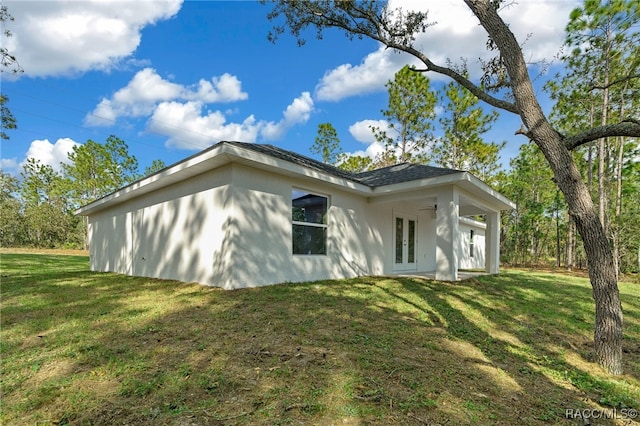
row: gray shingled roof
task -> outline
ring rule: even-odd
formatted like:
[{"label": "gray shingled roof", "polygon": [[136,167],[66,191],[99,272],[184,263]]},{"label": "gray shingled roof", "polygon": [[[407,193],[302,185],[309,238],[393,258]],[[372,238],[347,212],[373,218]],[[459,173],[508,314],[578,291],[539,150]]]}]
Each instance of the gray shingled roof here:
[{"label": "gray shingled roof", "polygon": [[245,148],[283,160],[296,164],[302,165],[313,169],[331,174],[338,177],[353,180],[355,180],[353,174],[338,168],[299,154],[294,152],[282,149],[269,144],[259,144],[233,141],[231,142],[225,141],[224,143]]},{"label": "gray shingled roof", "polygon": [[463,171],[417,164],[405,163],[356,174],[351,173],[333,166],[329,165],[305,156],[267,144],[259,144],[230,141],[220,142],[248,149],[296,164],[302,165],[310,168],[372,187],[387,185],[410,181],[431,178],[456,173],[460,173]]},{"label": "gray shingled roof", "polygon": [[387,185],[410,181],[431,178],[456,173],[460,173],[463,171],[452,169],[442,168],[425,165],[406,163],[400,164],[356,174],[355,178],[360,182],[371,187]]}]

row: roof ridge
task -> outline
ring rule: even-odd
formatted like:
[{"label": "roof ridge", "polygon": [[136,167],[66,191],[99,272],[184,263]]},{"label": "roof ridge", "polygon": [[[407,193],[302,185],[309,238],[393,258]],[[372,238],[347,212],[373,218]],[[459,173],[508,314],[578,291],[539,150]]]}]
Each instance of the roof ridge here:
[{"label": "roof ridge", "polygon": [[366,174],[377,172],[387,169],[395,168],[399,166],[407,165],[408,166],[419,167],[423,167],[435,170],[443,170],[459,172],[464,172],[463,170],[448,168],[446,167],[434,166],[426,164],[415,163],[409,162],[399,163],[379,168],[358,173],[355,174],[356,177]]},{"label": "roof ridge", "polygon": [[359,173],[353,173],[319,161],[305,155],[269,144],[253,143],[233,141],[223,141],[219,142],[241,147],[286,161],[330,174],[336,177],[346,179],[373,188],[380,186],[436,177],[449,174],[461,173],[465,171],[407,162],[397,164]]},{"label": "roof ridge", "polygon": [[271,144],[253,143],[233,141],[223,141],[219,143],[226,143],[247,148],[252,150],[261,152],[269,155],[273,155],[273,152],[267,152],[270,151],[280,152],[281,158],[287,161],[293,161],[289,158],[282,158],[283,155],[295,159],[300,159],[311,164],[304,164],[308,166],[312,166],[318,170],[327,172],[340,177],[349,179],[354,181],[360,183],[357,179],[355,174],[346,170],[341,169],[333,165],[321,162],[308,156],[289,150],[284,149]]}]

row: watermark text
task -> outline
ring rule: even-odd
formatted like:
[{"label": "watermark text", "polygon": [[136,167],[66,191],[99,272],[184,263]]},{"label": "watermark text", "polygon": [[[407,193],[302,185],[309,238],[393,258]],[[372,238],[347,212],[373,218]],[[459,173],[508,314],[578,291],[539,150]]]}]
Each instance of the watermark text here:
[{"label": "watermark text", "polygon": [[570,408],[565,410],[565,417],[572,419],[636,419],[640,417],[640,414],[638,410],[633,408],[622,408],[600,409],[589,409]]}]

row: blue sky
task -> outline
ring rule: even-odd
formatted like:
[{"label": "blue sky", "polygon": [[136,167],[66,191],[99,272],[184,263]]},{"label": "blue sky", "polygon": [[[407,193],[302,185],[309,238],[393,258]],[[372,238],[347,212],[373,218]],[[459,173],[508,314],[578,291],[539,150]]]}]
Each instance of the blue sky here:
[{"label": "blue sky", "polygon": [[[380,148],[374,143],[369,127],[372,123],[384,127],[380,110],[386,107],[387,97],[384,83],[413,58],[385,50],[372,40],[349,40],[337,30],[327,31],[322,41],[309,36],[306,45],[300,48],[291,36],[284,36],[274,45],[267,40],[269,7],[250,1],[126,1],[122,2],[2,0],[16,20],[5,25],[14,35],[1,41],[17,57],[25,72],[16,79],[6,72],[1,75],[1,89],[18,124],[18,130],[9,130],[10,141],[1,141],[1,163],[3,171],[17,175],[24,160],[31,156],[57,168],[73,145],[91,140],[103,142],[112,134],[126,141],[132,154],[138,158],[141,171],[157,158],[169,165],[221,140],[268,143],[307,155],[317,133],[318,124],[329,121],[337,129],[344,151],[372,155]],[[434,0],[430,1],[392,0],[392,5],[412,8],[424,4],[437,24],[417,38],[417,45],[439,62],[466,57],[473,77],[478,76],[476,58],[488,56],[484,49],[485,35],[461,0]],[[567,17],[576,2],[568,0],[522,0],[500,12],[524,45],[526,58],[532,62],[552,60],[559,50]],[[517,117],[503,112],[486,140],[508,141],[502,157],[504,167],[525,140],[513,134],[520,126]],[[433,89],[439,89],[448,80],[429,73]],[[532,65],[531,74],[537,75],[537,65]],[[538,88],[546,77],[535,80]]]}]

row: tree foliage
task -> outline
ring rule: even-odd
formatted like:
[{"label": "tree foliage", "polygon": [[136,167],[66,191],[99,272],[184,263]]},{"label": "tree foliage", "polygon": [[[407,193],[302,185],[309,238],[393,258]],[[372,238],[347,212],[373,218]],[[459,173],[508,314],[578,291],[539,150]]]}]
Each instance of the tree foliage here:
[{"label": "tree foliage", "polygon": [[382,167],[404,162],[425,163],[429,160],[429,151],[434,140],[433,132],[433,121],[435,117],[436,96],[430,89],[430,82],[422,73],[414,71],[409,66],[405,66],[396,73],[393,81],[389,81],[386,85],[388,92],[388,104],[387,109],[381,111],[388,124],[388,129],[372,127],[373,133],[377,141],[383,145],[385,150],[381,156],[376,159],[376,166]]},{"label": "tree foliage", "polygon": [[344,2],[327,0],[312,1],[274,0],[268,17],[276,22],[268,38],[274,40],[287,30],[303,44],[307,30],[313,30],[319,39],[326,28],[337,28],[345,32],[348,37],[366,37],[377,41],[389,48],[409,54],[424,65],[423,71],[440,73],[451,78],[484,102],[498,109],[517,114],[523,123],[518,133],[524,135],[537,145],[554,175],[554,180],[564,196],[570,213],[581,237],[588,262],[589,272],[595,303],[594,351],[597,362],[612,374],[622,374],[622,340],[623,318],[613,253],[588,189],[584,182],[571,151],[580,146],[603,137],[640,137],[640,123],[637,119],[625,120],[577,129],[565,135],[559,132],[544,113],[534,89],[520,44],[498,13],[501,2],[492,0],[463,0],[487,33],[488,39],[485,45],[495,52],[496,56],[484,64],[485,75],[476,83],[451,66],[437,64],[414,43],[417,34],[426,32],[430,25],[426,13],[389,8],[387,3],[370,0]]},{"label": "tree foliage", "polygon": [[[10,53],[8,49],[5,47],[3,42],[0,46],[0,72],[4,72],[6,67],[14,73],[20,73],[24,71],[14,55]],[[3,5],[0,8],[0,22],[3,26],[2,37],[11,37],[12,35],[11,31],[5,28],[4,22],[9,22],[14,20],[13,16],[9,12],[7,6]]]},{"label": "tree foliage", "polygon": [[[511,161],[509,172],[503,175],[500,180],[500,191],[516,203],[516,208],[512,211],[505,212],[503,216],[503,227],[505,234],[501,253],[503,261],[513,264],[522,265],[536,265],[541,263],[546,264],[547,260],[556,256],[555,247],[552,243],[555,231],[554,216],[560,214],[565,215],[567,209],[562,205],[562,210],[558,211],[560,207],[557,203],[556,188],[551,170],[546,165],[546,161],[540,150],[534,145],[525,144],[520,147],[519,154]],[[563,218],[563,231],[566,226]]]},{"label": "tree foliage", "polygon": [[159,159],[156,159],[152,161],[151,165],[150,165],[146,167],[144,173],[144,177],[149,176],[158,172],[166,167],[165,162]]},{"label": "tree foliage", "polygon": [[139,178],[138,171],[138,160],[129,154],[127,143],[112,134],[103,145],[91,140],[82,145],[75,146],[69,154],[69,163],[62,163],[64,174],[68,182],[73,201],[78,206],[88,203],[109,194]]},{"label": "tree foliage", "polygon": [[340,143],[337,132],[331,123],[319,123],[318,128],[317,135],[313,144],[310,149],[311,152],[321,157],[324,163],[333,165],[337,163],[343,152]]},{"label": "tree foliage", "polygon": [[[556,102],[551,117],[557,128],[564,132],[572,132],[579,128],[592,127],[595,122],[605,126],[614,121],[634,120],[640,110],[640,22],[640,6],[637,1],[621,0],[598,1],[590,0],[573,10],[566,31],[566,53],[563,58],[567,65],[565,74],[559,74],[547,84],[547,88]],[[635,142],[625,134],[614,137],[605,137],[577,149],[581,154],[576,160],[597,203],[599,218],[611,242],[617,269],[624,271],[629,269],[629,263],[624,254],[629,251],[628,240],[622,231],[629,219],[624,195],[629,184],[623,177],[626,162],[634,158],[633,149]]]},{"label": "tree foliage", "polygon": [[373,168],[374,166],[373,160],[369,157],[358,155],[347,155],[343,154],[340,159],[337,165],[339,168],[347,171],[353,173],[361,173],[369,170]]},{"label": "tree foliage", "polygon": [[32,158],[28,158],[21,173],[22,181],[20,190],[23,207],[24,222],[26,226],[26,240],[31,244],[37,247],[54,247],[58,241],[65,241],[73,228],[73,224],[77,222],[77,218],[73,217],[66,193],[62,176],[50,166]]},{"label": "tree foliage", "polygon": [[495,111],[485,113],[479,104],[478,98],[470,92],[457,84],[451,82],[445,86],[441,101],[443,105],[443,114],[438,120],[444,130],[444,135],[434,149],[433,155],[435,164],[444,167],[469,171],[487,183],[493,184],[494,177],[500,168],[498,160],[500,151],[506,143],[485,142],[482,136],[491,129],[492,124],[497,120],[499,114]]},{"label": "tree foliage", "polygon": [[10,129],[17,129],[16,119],[6,105],[9,100],[9,98],[2,94],[0,94],[0,139],[7,140],[9,139],[9,137],[5,130]]},{"label": "tree foliage", "polygon": [[[86,244],[86,223],[74,214],[74,210],[81,205],[114,191],[138,178],[137,159],[129,154],[126,144],[115,136],[111,136],[104,145],[89,140],[85,145],[76,147],[68,156],[70,162],[62,163],[63,173],[33,158],[28,158],[22,167],[20,179],[1,172],[0,212],[2,219],[0,226],[0,245],[7,246],[65,247],[79,248]],[[151,166],[163,168],[165,163],[157,159]]]},{"label": "tree foliage", "polygon": [[[16,129],[17,127],[15,118],[5,103],[10,99],[0,92],[0,139],[8,141],[9,137],[5,130],[10,129]],[[0,43],[0,73],[5,71],[6,68],[11,69],[13,73],[19,73],[23,71],[14,55],[9,53],[8,49],[4,47],[4,43]],[[2,5],[0,8],[0,23],[3,27],[2,37],[11,37],[13,33],[8,29],[4,29],[4,23],[8,21],[13,21],[14,19],[9,13],[7,6]]]},{"label": "tree foliage", "polygon": [[23,245],[27,243],[25,236],[26,232],[26,228],[23,215],[21,209],[22,208],[19,196],[20,182],[14,177],[4,172],[0,171],[0,219],[0,245],[4,247],[10,247]]}]

